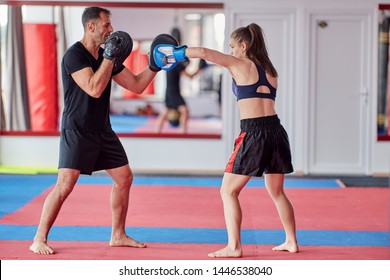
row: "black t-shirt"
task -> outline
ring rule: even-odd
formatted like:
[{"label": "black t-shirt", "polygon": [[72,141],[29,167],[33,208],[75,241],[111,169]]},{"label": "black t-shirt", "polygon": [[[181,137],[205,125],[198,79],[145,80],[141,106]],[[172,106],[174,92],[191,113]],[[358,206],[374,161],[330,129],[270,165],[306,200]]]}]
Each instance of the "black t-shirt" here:
[{"label": "black t-shirt", "polygon": [[[91,67],[95,73],[103,61],[103,48],[99,49],[99,58],[96,60],[80,42],[77,42],[68,49],[63,58],[61,66],[62,70],[62,77],[64,93],[64,108],[62,118],[62,129],[74,129],[86,132],[103,132],[112,131],[109,116],[110,108],[111,78],[99,99],[90,96],[78,86],[71,76],[71,74],[86,67]],[[119,73],[123,68],[112,74]]]}]

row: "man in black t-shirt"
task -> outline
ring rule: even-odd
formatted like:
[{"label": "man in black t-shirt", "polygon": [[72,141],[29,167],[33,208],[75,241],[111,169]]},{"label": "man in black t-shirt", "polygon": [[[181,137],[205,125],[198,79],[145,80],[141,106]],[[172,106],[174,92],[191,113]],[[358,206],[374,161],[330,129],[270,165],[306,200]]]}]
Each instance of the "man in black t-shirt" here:
[{"label": "man in black t-shirt", "polygon": [[110,11],[99,7],[89,7],[84,10],[82,17],[84,32],[83,38],[70,47],[65,54],[62,61],[62,77],[64,92],[64,108],[61,129],[59,167],[57,183],[46,199],[43,208],[40,222],[30,250],[38,254],[53,254],[54,250],[49,246],[47,240],[49,232],[57,217],[62,205],[73,189],[78,179],[80,174],[91,174],[95,171],[104,170],[112,177],[114,182],[111,193],[112,227],[110,246],[146,247],[146,245],[131,238],[125,233],[125,223],[129,199],[129,194],[133,176],[124,148],[111,127],[109,116],[111,84],[112,80],[124,88],[140,94],[156,76],[156,72],[147,68],[139,74],[135,75],[121,63],[117,65],[118,60],[115,55],[117,45],[110,49],[106,46],[105,50],[100,47],[109,37],[113,30],[110,18]]}]

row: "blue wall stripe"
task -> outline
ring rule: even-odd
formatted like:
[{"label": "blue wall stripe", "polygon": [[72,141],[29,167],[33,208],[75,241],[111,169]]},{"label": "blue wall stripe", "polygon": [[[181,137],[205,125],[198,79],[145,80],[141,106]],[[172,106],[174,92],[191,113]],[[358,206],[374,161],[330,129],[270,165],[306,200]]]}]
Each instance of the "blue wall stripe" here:
[{"label": "blue wall stripe", "polygon": [[[179,243],[206,244],[225,244],[227,240],[225,229],[198,228],[166,228],[144,227],[127,227],[127,233],[134,238],[144,242]],[[383,231],[353,231],[331,230],[298,230],[297,233],[299,244],[305,246],[390,246],[389,232]],[[54,226],[49,236],[49,240],[64,241],[91,241],[100,242],[109,241],[111,231],[111,227],[103,226]],[[254,229],[242,229],[242,244],[258,244],[267,245],[278,244],[284,242],[284,230]],[[0,225],[0,240],[32,240],[36,230],[36,226]]]}]

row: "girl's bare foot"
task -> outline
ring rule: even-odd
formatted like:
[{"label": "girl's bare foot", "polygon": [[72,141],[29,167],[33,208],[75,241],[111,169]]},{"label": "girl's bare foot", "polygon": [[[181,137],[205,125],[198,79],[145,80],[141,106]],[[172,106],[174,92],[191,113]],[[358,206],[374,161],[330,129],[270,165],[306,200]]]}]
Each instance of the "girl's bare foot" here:
[{"label": "girl's bare foot", "polygon": [[274,251],[287,251],[291,253],[297,253],[299,252],[299,248],[297,244],[298,243],[286,242],[282,244],[271,249]]},{"label": "girl's bare foot", "polygon": [[130,247],[141,248],[145,248],[146,246],[144,243],[140,242],[137,241],[128,236],[124,236],[126,237],[116,239],[112,238],[111,239],[109,243],[110,246],[113,247]]},{"label": "girl's bare foot", "polygon": [[34,241],[32,245],[29,248],[31,251],[37,254],[43,254],[45,255],[50,254],[54,254],[54,250],[43,241]]},{"label": "girl's bare foot", "polygon": [[209,257],[216,258],[241,258],[242,256],[242,250],[240,249],[233,250],[228,247],[226,247],[222,249],[208,254]]}]

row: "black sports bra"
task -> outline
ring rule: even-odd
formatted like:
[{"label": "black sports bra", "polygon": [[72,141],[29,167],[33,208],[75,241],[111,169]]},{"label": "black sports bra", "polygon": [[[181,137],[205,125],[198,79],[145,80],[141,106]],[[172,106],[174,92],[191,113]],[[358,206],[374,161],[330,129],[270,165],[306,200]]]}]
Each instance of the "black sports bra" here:
[{"label": "black sports bra", "polygon": [[[237,98],[237,101],[241,99],[250,98],[267,98],[275,100],[276,96],[276,89],[268,82],[265,71],[262,68],[262,67],[256,64],[256,67],[258,71],[259,76],[259,80],[254,84],[250,85],[237,85],[233,78],[232,84],[232,88],[233,92]],[[257,92],[257,90],[259,86],[265,86],[269,88],[270,92],[271,93],[265,93]]]}]

